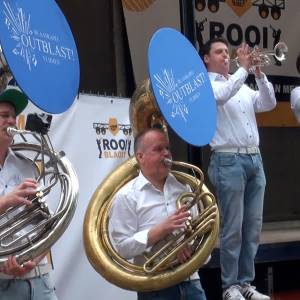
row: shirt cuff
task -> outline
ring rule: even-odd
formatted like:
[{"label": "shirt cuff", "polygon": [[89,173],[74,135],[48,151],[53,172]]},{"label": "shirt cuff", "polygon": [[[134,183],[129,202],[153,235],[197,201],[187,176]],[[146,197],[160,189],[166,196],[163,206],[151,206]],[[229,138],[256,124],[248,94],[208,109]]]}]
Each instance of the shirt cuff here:
[{"label": "shirt cuff", "polygon": [[150,229],[145,230],[141,231],[140,231],[134,234],[133,237],[136,241],[140,243],[145,245],[145,247],[147,246],[148,238],[148,233]]},{"label": "shirt cuff", "polygon": [[257,85],[260,85],[267,84],[268,81],[266,76],[263,72],[262,75],[262,77],[260,78],[255,77],[255,78]]}]

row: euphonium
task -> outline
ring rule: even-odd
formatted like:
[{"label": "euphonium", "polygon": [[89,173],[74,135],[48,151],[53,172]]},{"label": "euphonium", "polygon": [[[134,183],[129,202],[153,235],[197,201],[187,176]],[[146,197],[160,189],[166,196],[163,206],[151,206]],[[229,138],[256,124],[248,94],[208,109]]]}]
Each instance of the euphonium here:
[{"label": "euphonium", "polygon": [[[13,128],[8,128],[7,132],[11,135],[20,134],[24,142],[14,144],[10,147],[17,155],[21,155],[25,159],[30,160],[32,164],[36,166],[37,180],[41,187],[34,197],[30,206],[23,207],[14,207],[9,209],[4,213],[0,214],[0,265],[4,263],[10,255],[14,255],[20,264],[40,255],[45,253],[54,244],[67,228],[75,212],[79,186],[77,176],[69,160],[65,157],[63,152],[57,154],[53,149],[48,135],[40,134],[25,130],[20,130]],[[54,211],[51,210],[47,203],[54,202],[53,190],[59,201]],[[29,142],[24,135],[28,135],[34,139],[35,143]]]},{"label": "euphonium", "polygon": [[[97,272],[110,282],[122,288],[137,291],[146,291],[157,290],[171,286],[185,279],[205,263],[215,245],[217,239],[219,226],[219,214],[215,199],[204,184],[202,171],[195,166],[182,162],[165,161],[171,165],[186,168],[197,176],[190,175],[181,171],[172,171],[178,180],[190,186],[191,192],[182,194],[177,200],[178,206],[185,204],[189,208],[195,205],[200,213],[194,218],[188,221],[187,230],[169,237],[164,245],[159,251],[145,255],[147,261],[142,265],[136,265],[122,258],[115,250],[109,234],[109,215],[114,196],[123,185],[138,175],[138,165],[134,156],[122,164],[116,169],[98,186],[91,199],[84,219],[84,241],[86,253],[90,262]],[[130,118],[135,134],[147,127],[154,126],[164,126],[164,122],[153,101],[153,95],[150,89],[149,79],[135,91],[130,104]],[[176,253],[187,244],[192,244],[193,254],[185,264],[179,264],[176,259]]]}]

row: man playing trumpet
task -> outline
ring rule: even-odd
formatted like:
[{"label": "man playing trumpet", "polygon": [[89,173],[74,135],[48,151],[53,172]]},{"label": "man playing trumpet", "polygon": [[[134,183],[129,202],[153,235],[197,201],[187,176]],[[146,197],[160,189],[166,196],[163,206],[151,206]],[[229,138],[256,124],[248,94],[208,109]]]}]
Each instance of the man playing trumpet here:
[{"label": "man playing trumpet", "polygon": [[269,296],[259,293],[251,284],[255,277],[254,260],[258,247],[262,223],[264,194],[266,181],[259,146],[259,135],[254,113],[272,110],[276,105],[276,101],[273,87],[259,67],[254,67],[254,73],[258,91],[254,91],[244,84],[248,76],[250,68],[259,61],[259,56],[249,54],[249,46],[244,44],[236,50],[239,66],[235,74],[229,75],[229,65],[230,59],[227,41],[222,38],[216,38],[207,42],[202,49],[203,58],[208,71],[217,105],[217,126],[215,134],[210,144],[212,150],[208,172],[210,180],[214,186],[221,213],[220,246],[220,256],[223,296],[223,300],[242,300],[246,299],[257,300],[269,300]]}]

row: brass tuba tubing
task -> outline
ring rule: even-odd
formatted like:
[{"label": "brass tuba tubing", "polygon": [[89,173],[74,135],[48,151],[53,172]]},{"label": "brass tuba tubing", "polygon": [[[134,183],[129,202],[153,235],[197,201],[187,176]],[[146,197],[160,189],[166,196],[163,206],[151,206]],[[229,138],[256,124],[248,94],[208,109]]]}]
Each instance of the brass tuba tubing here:
[{"label": "brass tuba tubing", "polygon": [[[163,267],[168,266],[167,264],[177,255],[177,253],[185,247],[198,236],[206,234],[210,230],[212,225],[215,224],[215,219],[217,216],[217,208],[215,204],[210,207],[205,209],[197,219],[192,221],[192,225],[194,229],[192,233],[187,235],[185,231],[183,231],[175,236],[174,236],[172,240],[167,243],[158,251],[153,255],[151,257],[147,257],[146,261],[143,266],[146,273],[154,273]],[[161,260],[157,264],[153,266],[151,265],[155,264],[155,260],[163,254],[169,249],[171,249],[169,253]],[[184,235],[186,238],[182,240],[181,239]]]}]

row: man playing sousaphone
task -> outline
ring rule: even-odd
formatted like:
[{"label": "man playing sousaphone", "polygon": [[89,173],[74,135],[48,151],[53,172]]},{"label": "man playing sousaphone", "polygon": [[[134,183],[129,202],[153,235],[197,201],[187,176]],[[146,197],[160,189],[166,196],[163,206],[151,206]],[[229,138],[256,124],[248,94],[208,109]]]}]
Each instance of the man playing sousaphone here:
[{"label": "man playing sousaphone", "polygon": [[203,58],[208,71],[217,105],[217,128],[214,136],[210,144],[212,152],[208,172],[210,180],[215,188],[217,201],[218,199],[221,215],[220,244],[220,257],[222,280],[223,300],[242,300],[246,299],[257,300],[267,300],[271,297],[259,293],[251,283],[255,278],[254,260],[258,247],[262,223],[264,193],[266,181],[259,149],[259,136],[255,117],[255,113],[272,110],[276,106],[276,101],[273,87],[265,75],[261,72],[260,67],[254,67],[254,73],[258,91],[254,91],[244,84],[248,76],[251,67],[259,62],[259,56],[249,55],[249,47],[244,44],[237,49],[236,53],[238,57],[239,67],[234,74],[229,75],[229,56],[228,43],[222,38],[216,38],[207,42],[202,48]]},{"label": "man playing sousaphone", "polygon": [[[7,132],[7,128],[16,126],[16,116],[20,114],[27,105],[28,101],[26,96],[16,89],[7,89],[0,94],[0,213],[2,213],[11,206],[24,205],[32,203],[28,200],[37,193],[37,183],[35,179],[36,171],[35,166],[26,159],[15,154],[11,148],[12,138]],[[10,256],[0,269],[0,300],[53,300],[57,299],[54,291],[54,287],[50,275],[51,267],[47,262],[44,254],[20,265],[17,261],[15,257]]]},{"label": "man playing sousaphone", "polygon": [[[110,219],[111,235],[118,253],[125,259],[133,259],[135,263],[139,265],[143,263],[143,253],[149,250],[158,242],[163,240],[168,235],[176,230],[185,228],[185,223],[188,219],[190,214],[183,205],[179,210],[176,206],[176,201],[178,197],[182,192],[189,191],[187,187],[181,183],[170,173],[170,169],[165,160],[171,158],[168,139],[163,131],[159,129],[146,129],[138,134],[135,139],[134,148],[136,158],[140,168],[140,174],[120,189],[116,195],[114,200]],[[182,282],[165,289],[151,292],[138,292],[138,300],[160,299],[169,300],[178,300],[182,299],[191,300],[205,300],[206,297],[198,276],[197,272]],[[184,263],[192,254],[187,245],[182,251],[178,252],[177,257],[180,263]]]}]

